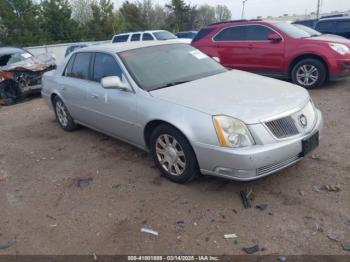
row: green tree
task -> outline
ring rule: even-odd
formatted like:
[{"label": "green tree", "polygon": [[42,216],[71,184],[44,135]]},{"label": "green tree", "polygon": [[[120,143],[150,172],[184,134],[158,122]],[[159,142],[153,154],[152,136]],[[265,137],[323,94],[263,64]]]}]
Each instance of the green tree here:
[{"label": "green tree", "polygon": [[87,24],[88,31],[88,35],[89,39],[94,40],[102,40],[111,39],[113,34],[115,33],[115,29],[114,31],[116,17],[113,11],[113,3],[109,0],[101,0],[97,3],[95,2],[91,2],[92,18]]},{"label": "green tree", "polygon": [[46,30],[47,34],[49,37],[49,42],[54,43],[63,42],[67,42],[80,41],[82,34],[77,22],[71,19],[72,10],[68,0],[43,0],[41,4],[41,13],[43,21],[42,25],[44,30]]},{"label": "green tree", "polygon": [[226,5],[217,5],[215,8],[215,12],[216,20],[219,22],[223,22],[228,21],[232,19],[232,14],[231,12]]},{"label": "green tree", "polygon": [[206,4],[201,6],[198,9],[198,22],[200,27],[202,27],[216,22],[217,21],[215,15],[215,8]]},{"label": "green tree", "polygon": [[186,4],[183,0],[172,0],[170,4],[166,5],[166,8],[168,12],[168,17],[166,21],[167,23],[168,28],[172,31],[184,31],[190,29],[189,26],[188,18],[191,10],[191,6]]},{"label": "green tree", "polygon": [[21,46],[25,46],[38,44],[44,40],[45,36],[44,32],[40,28],[41,23],[39,13],[39,7],[30,0],[0,0],[0,15],[2,26],[1,35],[3,44]]},{"label": "green tree", "polygon": [[122,17],[122,22],[123,20],[122,26],[122,30],[120,31],[134,31],[145,30],[147,27],[147,23],[143,17],[141,8],[137,5],[128,1],[125,1],[119,10],[119,12]]}]

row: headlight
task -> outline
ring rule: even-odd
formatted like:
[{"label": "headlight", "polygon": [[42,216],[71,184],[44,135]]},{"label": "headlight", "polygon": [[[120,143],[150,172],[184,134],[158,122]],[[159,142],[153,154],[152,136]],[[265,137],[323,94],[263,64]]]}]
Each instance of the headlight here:
[{"label": "headlight", "polygon": [[237,119],[230,117],[221,115],[219,116],[213,116],[213,120],[217,135],[221,146],[227,147],[231,147],[235,148],[249,146],[254,144],[254,141],[248,129],[245,124],[241,121]]},{"label": "headlight", "polygon": [[350,48],[343,44],[334,43],[330,43],[329,46],[336,52],[341,55],[343,55],[350,54]]}]

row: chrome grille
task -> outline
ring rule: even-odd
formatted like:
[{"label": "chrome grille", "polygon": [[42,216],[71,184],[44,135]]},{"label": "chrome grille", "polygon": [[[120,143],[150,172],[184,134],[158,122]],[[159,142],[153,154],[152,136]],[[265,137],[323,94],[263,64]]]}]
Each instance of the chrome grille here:
[{"label": "chrome grille", "polygon": [[276,137],[280,139],[286,138],[292,136],[299,134],[299,132],[292,117],[289,116],[287,117],[271,121],[265,123],[266,125],[273,134]]},{"label": "chrome grille", "polygon": [[296,162],[301,159],[299,156],[295,156],[279,163],[268,165],[257,169],[257,176],[261,176],[273,173],[278,171]]}]

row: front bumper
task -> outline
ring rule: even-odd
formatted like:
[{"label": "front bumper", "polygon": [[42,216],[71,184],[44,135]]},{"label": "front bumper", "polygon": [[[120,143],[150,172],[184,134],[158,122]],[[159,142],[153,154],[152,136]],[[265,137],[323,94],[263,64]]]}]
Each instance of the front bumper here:
[{"label": "front bumper", "polygon": [[302,140],[307,139],[322,129],[323,121],[321,112],[317,109],[317,121],[312,131],[306,135],[291,139],[274,143],[263,145],[257,145],[249,147],[237,149],[225,148],[195,143],[194,147],[200,168],[202,174],[227,178],[232,180],[243,181],[249,181],[261,178],[277,172],[298,162],[304,158],[301,156],[302,148]]},{"label": "front bumper", "polygon": [[343,79],[350,78],[350,59],[346,59],[348,60],[341,60],[337,61],[337,67],[338,69],[336,73],[330,73],[330,75],[329,77],[330,81],[342,80]]}]

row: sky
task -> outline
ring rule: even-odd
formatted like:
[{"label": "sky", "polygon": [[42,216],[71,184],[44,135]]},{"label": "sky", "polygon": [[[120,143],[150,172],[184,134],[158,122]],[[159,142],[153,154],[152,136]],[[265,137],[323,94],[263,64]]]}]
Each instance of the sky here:
[{"label": "sky", "polygon": [[[269,16],[278,16],[286,14],[292,15],[293,14],[297,14],[302,15],[306,13],[316,12],[317,0],[247,0],[246,5],[246,10],[245,12],[246,18],[255,18],[258,16],[266,17]],[[242,0],[184,0],[188,3],[195,5],[207,4],[212,5],[223,4],[228,6],[232,13],[233,19],[240,19],[242,10]],[[325,13],[333,11],[346,11],[350,10],[350,0],[322,0],[321,13]],[[169,0],[153,0],[154,3],[163,5],[171,1]],[[123,3],[123,0],[115,0],[117,7]]]}]

